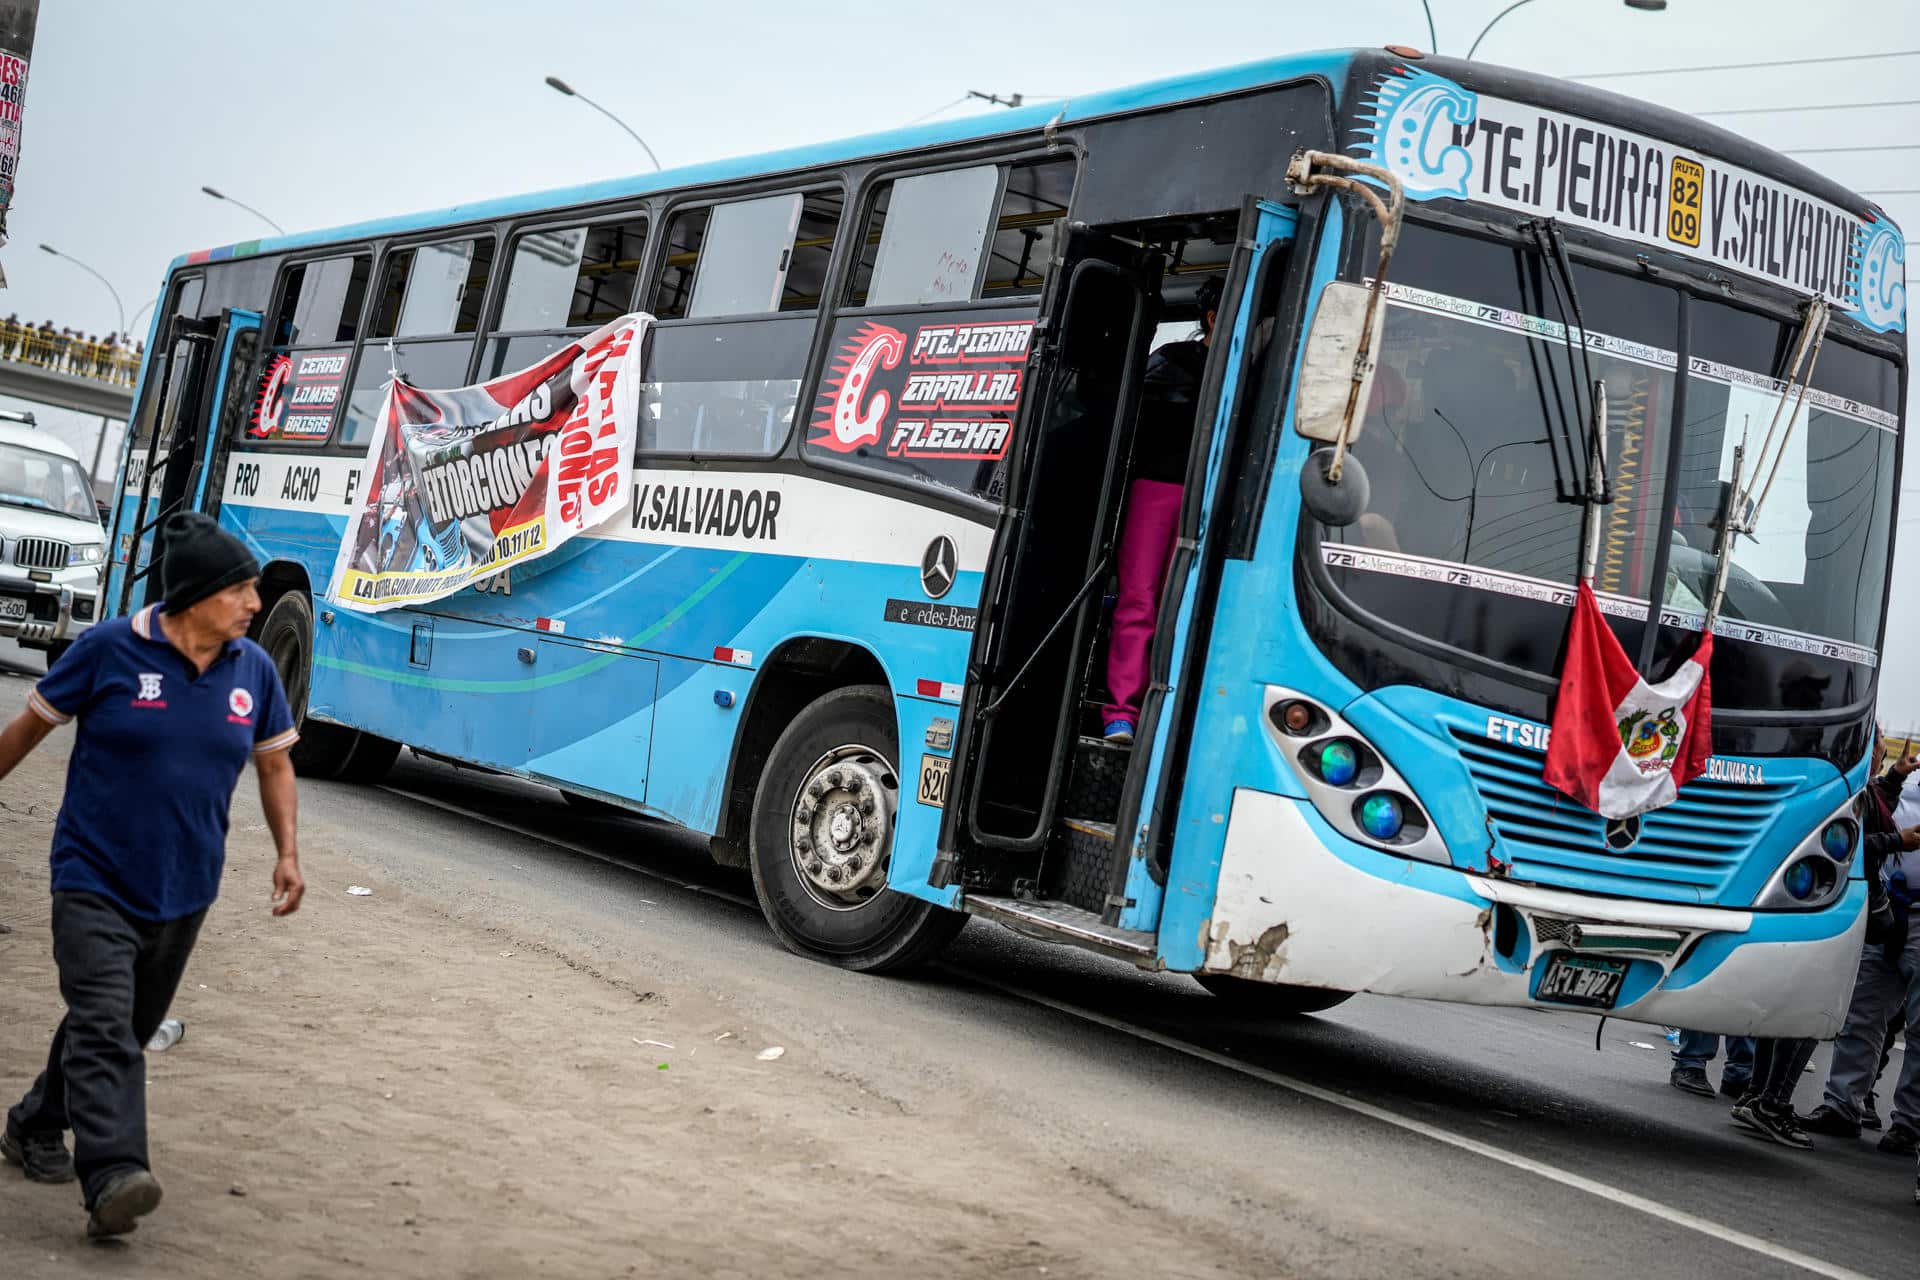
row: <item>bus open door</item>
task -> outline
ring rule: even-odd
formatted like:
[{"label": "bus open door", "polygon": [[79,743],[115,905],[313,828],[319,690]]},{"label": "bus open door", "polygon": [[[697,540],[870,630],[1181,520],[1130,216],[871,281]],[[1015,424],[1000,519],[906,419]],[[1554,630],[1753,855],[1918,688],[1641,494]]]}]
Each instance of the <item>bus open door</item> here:
[{"label": "bus open door", "polygon": [[[216,319],[173,318],[165,360],[153,372],[160,376],[158,415],[151,445],[137,479],[128,473],[123,483],[137,500],[119,509],[112,545],[123,550],[115,557],[117,581],[109,589],[112,612],[125,613],[161,598],[163,555],[156,550],[158,529],[168,516],[183,509],[217,513],[226,457],[251,403],[261,327],[260,313],[229,308]],[[131,431],[123,471],[139,462]]]}]

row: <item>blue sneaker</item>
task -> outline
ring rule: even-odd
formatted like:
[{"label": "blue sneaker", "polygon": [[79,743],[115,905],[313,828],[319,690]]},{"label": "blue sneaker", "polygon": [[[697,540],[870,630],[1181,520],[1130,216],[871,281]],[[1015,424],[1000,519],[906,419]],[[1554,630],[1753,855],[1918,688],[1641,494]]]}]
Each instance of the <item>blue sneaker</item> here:
[{"label": "blue sneaker", "polygon": [[1106,722],[1103,733],[1104,741],[1118,745],[1130,745],[1135,739],[1135,724],[1131,719],[1117,718]]}]

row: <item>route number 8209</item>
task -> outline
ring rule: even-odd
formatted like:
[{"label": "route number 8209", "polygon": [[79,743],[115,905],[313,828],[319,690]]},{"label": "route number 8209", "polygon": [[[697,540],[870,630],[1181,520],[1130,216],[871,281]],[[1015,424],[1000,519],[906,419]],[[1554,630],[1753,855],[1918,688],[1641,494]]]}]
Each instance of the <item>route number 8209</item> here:
[{"label": "route number 8209", "polygon": [[1667,238],[1673,242],[1697,248],[1700,244],[1705,172],[1702,163],[1676,156],[1672,161],[1667,204]]}]

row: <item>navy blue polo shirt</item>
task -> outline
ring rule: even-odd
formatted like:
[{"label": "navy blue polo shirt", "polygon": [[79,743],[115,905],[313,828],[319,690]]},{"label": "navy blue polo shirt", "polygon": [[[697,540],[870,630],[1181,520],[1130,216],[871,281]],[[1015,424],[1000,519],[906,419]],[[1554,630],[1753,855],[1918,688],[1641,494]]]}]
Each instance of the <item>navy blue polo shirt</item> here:
[{"label": "navy blue polo shirt", "polygon": [[29,709],[55,725],[78,721],[64,798],[55,829],[51,858],[53,890],[101,894],[135,917],[152,921],[172,920],[198,912],[214,902],[223,868],[230,804],[240,773],[251,756],[289,748],[298,740],[285,694],[270,657],[250,639],[231,641],[203,673],[168,641],[157,623],[158,605],[96,626],[83,633],[28,695]]}]

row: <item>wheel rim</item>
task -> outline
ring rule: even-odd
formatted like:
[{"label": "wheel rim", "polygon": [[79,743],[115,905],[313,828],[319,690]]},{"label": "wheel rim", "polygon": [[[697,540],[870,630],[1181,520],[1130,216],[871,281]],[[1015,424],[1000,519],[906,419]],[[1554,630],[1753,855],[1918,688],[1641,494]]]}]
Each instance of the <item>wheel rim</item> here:
[{"label": "wheel rim", "polygon": [[898,774],[883,754],[866,745],[850,744],[828,751],[807,770],[790,806],[789,853],[799,882],[815,902],[832,911],[853,911],[866,906],[885,891],[898,793]]}]

